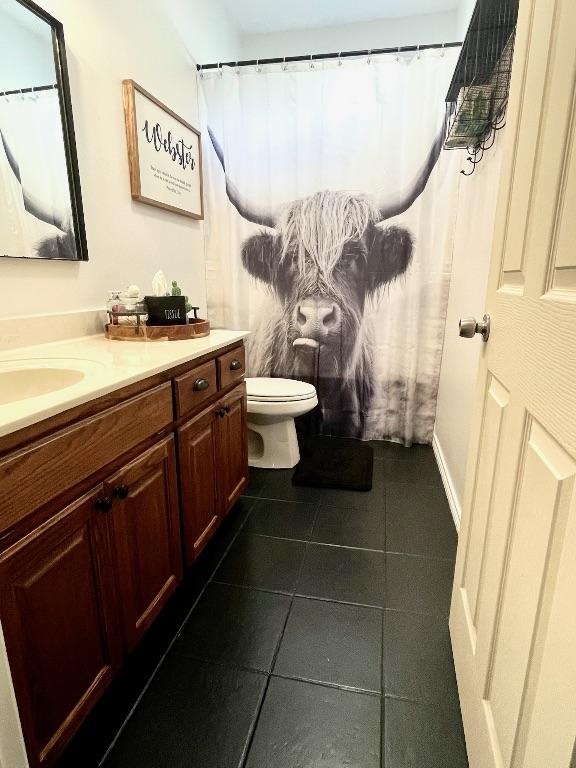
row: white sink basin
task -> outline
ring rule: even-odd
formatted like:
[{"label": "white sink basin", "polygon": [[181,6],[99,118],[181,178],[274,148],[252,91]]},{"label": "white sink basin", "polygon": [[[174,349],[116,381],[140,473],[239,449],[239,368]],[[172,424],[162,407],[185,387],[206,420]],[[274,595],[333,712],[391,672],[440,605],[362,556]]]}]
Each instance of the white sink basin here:
[{"label": "white sink basin", "polygon": [[81,382],[89,375],[100,371],[105,367],[100,363],[78,359],[39,359],[13,360],[0,363],[0,406],[54,393],[73,386]]}]

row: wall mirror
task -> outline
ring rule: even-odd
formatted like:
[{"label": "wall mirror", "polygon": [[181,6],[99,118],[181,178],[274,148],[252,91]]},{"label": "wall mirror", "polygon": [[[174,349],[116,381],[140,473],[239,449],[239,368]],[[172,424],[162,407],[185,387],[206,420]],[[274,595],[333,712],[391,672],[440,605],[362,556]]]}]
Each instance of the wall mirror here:
[{"label": "wall mirror", "polygon": [[87,260],[86,239],[62,24],[29,0],[0,0],[0,256],[24,258],[71,260]]}]

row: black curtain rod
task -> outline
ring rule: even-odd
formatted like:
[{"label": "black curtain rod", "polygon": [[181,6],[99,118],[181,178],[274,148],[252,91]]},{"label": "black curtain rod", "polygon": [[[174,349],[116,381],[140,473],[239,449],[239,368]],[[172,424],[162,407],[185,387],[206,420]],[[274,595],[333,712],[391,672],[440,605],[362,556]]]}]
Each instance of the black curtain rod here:
[{"label": "black curtain rod", "polygon": [[36,92],[44,91],[58,88],[57,84],[38,86],[0,92],[0,97],[12,95],[22,94]]},{"label": "black curtain rod", "polygon": [[211,69],[217,69],[224,66],[237,67],[271,64],[278,64],[305,61],[320,61],[330,59],[347,58],[391,53],[414,52],[430,49],[437,49],[457,47],[461,46],[463,42],[451,42],[449,43],[441,43],[420,45],[402,46],[386,48],[313,54],[308,55],[292,56],[234,61],[222,62],[207,64],[198,64],[196,68],[200,71]]}]

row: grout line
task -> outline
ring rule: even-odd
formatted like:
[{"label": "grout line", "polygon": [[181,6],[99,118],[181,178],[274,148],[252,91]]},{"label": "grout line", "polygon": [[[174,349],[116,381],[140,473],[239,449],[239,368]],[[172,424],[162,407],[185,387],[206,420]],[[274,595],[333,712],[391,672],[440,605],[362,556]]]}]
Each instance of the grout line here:
[{"label": "grout line", "polygon": [[353,602],[320,597],[301,594],[296,592],[294,596],[295,598],[307,600],[331,603],[338,605],[347,605],[347,606],[363,608],[369,610],[382,611],[386,610],[384,607],[371,604]]},{"label": "grout line", "polygon": [[218,561],[209,578],[207,579],[179,627],[151,674],[148,680],[122,723],[115,736],[106,750],[99,763],[99,768],[102,768],[107,758],[118,741],[122,733],[151,684],[160,668],[168,655],[196,606],[204,594],[209,583],[211,583],[212,577],[224,558],[228,553],[246,522],[252,508],[250,507],[246,516]]},{"label": "grout line", "polygon": [[260,716],[267,694],[271,678],[269,672],[266,676],[266,681],[253,719],[250,725],[241,755],[238,764],[238,768],[243,768],[245,765],[253,742]]},{"label": "grout line", "polygon": [[322,681],[310,678],[303,677],[295,675],[272,673],[271,676],[280,679],[306,683],[307,684],[314,685],[335,690],[339,690],[370,696],[374,698],[381,698],[383,693],[368,689],[336,683],[329,681]]},{"label": "grout line", "polygon": [[339,600],[332,598],[328,598],[320,596],[303,594],[295,592],[294,597],[338,604],[341,605],[347,605],[360,607],[370,609],[384,610],[384,607],[371,603],[363,603],[343,600]]},{"label": "grout line", "polygon": [[243,671],[261,676],[268,677],[270,672],[247,664],[237,663],[227,661],[226,658],[216,658],[200,654],[190,653],[175,649],[173,655],[183,658],[199,662],[229,670]]},{"label": "grout line", "polygon": [[247,498],[251,498],[256,500],[256,502],[261,501],[273,501],[277,502],[281,504],[287,504],[304,505],[308,506],[317,507],[319,502],[315,500],[309,501],[305,501],[289,499],[270,499],[265,497],[255,496],[248,496],[244,494],[243,497]]},{"label": "grout line", "polygon": [[328,542],[314,541],[309,538],[305,539],[292,538],[287,536],[277,536],[250,531],[243,534],[245,536],[255,536],[268,539],[290,541],[321,546],[351,550],[372,552],[377,553],[384,553],[385,549],[378,549],[348,545],[337,544]]},{"label": "grout line", "polygon": [[294,593],[294,591],[274,589],[256,586],[255,585],[236,583],[212,578],[209,583],[215,584],[219,584],[232,587],[237,587],[242,589],[251,590],[291,597]]},{"label": "grout line", "polygon": [[[270,670],[265,688],[264,695],[257,710],[255,718],[245,746],[245,751],[239,764],[239,768],[243,768],[245,764],[252,745],[270,682],[273,668],[274,669],[281,644],[282,643],[295,598],[294,593],[301,575],[306,550],[305,548],[294,583],[294,589],[290,597],[290,601],[282,629],[276,644],[270,666]],[[316,505],[312,530],[316,520],[318,509]]]},{"label": "grout line", "polygon": [[386,693],[382,695],[382,699],[388,699],[396,701],[406,702],[416,704],[433,707],[437,707],[442,706],[442,702],[438,700],[419,698],[394,694]]},{"label": "grout line", "polygon": [[[218,584],[226,586],[278,595],[288,597],[294,597],[300,599],[314,600],[324,602],[333,603],[339,605],[347,605],[382,611],[388,610],[385,606],[381,606],[370,603],[355,602],[314,595],[301,594],[297,591],[293,592],[289,591],[273,590],[268,588],[217,580],[212,580],[211,584]],[[393,609],[400,612],[413,613],[419,613],[412,611],[403,611],[399,609]]]},{"label": "grout line", "polygon": [[389,555],[407,557],[422,560],[437,562],[441,562],[449,564],[454,564],[456,559],[436,556],[425,555],[413,553],[398,551],[384,550],[384,554]]}]

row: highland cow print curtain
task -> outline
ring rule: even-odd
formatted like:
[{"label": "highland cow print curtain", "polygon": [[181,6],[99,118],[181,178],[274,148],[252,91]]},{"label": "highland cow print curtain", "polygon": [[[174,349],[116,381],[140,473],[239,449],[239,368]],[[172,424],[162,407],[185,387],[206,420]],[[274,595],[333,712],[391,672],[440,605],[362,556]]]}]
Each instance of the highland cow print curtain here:
[{"label": "highland cow print curtain", "polygon": [[202,73],[207,127],[204,136],[207,216],[206,227],[209,316],[215,326],[250,329],[248,369],[250,375],[297,378],[314,383],[318,391],[317,429],[323,434],[411,442],[431,442],[451,267],[452,230],[459,176],[457,154],[441,150],[445,117],[444,99],[459,51],[439,49],[350,60],[219,69]]}]

